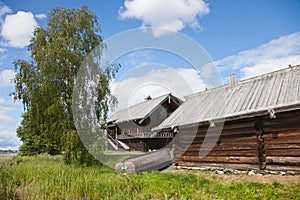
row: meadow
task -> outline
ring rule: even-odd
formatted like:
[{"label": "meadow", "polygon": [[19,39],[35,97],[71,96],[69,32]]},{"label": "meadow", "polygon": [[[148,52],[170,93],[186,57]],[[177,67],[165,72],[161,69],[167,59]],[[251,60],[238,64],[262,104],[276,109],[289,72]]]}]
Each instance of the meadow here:
[{"label": "meadow", "polygon": [[[54,156],[43,155],[34,157],[19,157],[15,156],[11,157],[0,158],[0,199],[300,199],[300,189],[299,182],[292,182],[280,183],[275,180],[268,183],[263,183],[255,182],[255,177],[251,180],[236,179],[237,175],[232,175],[224,176],[214,175],[210,172],[179,170],[180,171],[155,172],[135,174],[115,174],[113,170],[104,166],[91,166],[87,167],[74,165],[66,165],[60,156]],[[279,180],[284,177],[276,176]],[[259,178],[263,180],[264,176]]]}]

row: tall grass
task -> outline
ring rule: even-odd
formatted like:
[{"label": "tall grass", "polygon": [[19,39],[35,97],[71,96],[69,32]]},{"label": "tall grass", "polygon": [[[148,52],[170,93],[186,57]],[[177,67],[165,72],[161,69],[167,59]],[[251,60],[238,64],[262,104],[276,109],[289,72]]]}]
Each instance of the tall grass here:
[{"label": "tall grass", "polygon": [[32,199],[300,199],[299,193],[300,189],[297,185],[286,186],[277,183],[273,184],[264,184],[244,182],[224,184],[217,181],[200,178],[190,173],[184,174],[162,173],[156,172],[124,175],[120,174],[115,174],[112,169],[102,166],[83,167],[74,165],[65,165],[59,156],[53,157],[44,155],[36,157],[23,157],[0,161],[0,199]]}]

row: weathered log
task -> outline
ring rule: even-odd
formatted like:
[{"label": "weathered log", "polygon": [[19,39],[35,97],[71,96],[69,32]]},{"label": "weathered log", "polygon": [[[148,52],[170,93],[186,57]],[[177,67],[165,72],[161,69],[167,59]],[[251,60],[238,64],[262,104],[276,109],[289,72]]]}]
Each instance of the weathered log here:
[{"label": "weathered log", "polygon": [[267,156],[266,159],[267,164],[276,164],[289,165],[300,166],[300,157],[281,157]]},{"label": "weathered log", "polygon": [[216,162],[227,163],[239,163],[250,164],[254,164],[258,163],[258,161],[257,157],[239,157],[235,156],[217,157],[208,157],[208,156],[201,158],[197,156],[180,156],[178,159],[178,160],[185,161],[203,162],[213,162],[218,163]]},{"label": "weathered log", "polygon": [[289,137],[285,137],[271,138],[265,138],[265,143],[268,144],[289,144],[289,143],[293,144],[298,143],[300,144],[300,136],[293,136]]},{"label": "weathered log", "polygon": [[[251,118],[225,122],[221,135],[219,135],[221,127],[210,128],[207,135],[208,127],[178,129],[180,133],[185,133],[179,135],[178,139],[174,146],[174,152],[177,156],[177,163],[180,165],[188,165],[188,167],[216,166],[232,165],[236,170],[239,165],[251,165],[261,169],[270,169],[272,168],[296,170],[300,168],[300,140],[300,116],[299,110],[282,113],[276,113],[276,119],[270,119],[269,115],[262,116],[258,118]],[[205,158],[199,158],[199,151],[201,148],[208,151],[211,150]],[[219,136],[216,144],[214,138]],[[207,141],[203,144],[204,139]],[[210,145],[214,145],[212,149]]]},{"label": "weathered log", "polygon": [[265,120],[263,121],[264,127],[279,126],[288,126],[290,124],[297,124],[298,121],[299,123],[300,117],[296,118],[290,118],[286,117],[288,118],[278,118],[267,120]]},{"label": "weathered log", "polygon": [[266,170],[275,171],[287,171],[300,172],[300,166],[288,165],[289,166],[285,165],[272,165],[270,164],[266,166]]},{"label": "weathered log", "polygon": [[268,126],[264,127],[264,130],[266,133],[271,132],[283,132],[294,131],[298,132],[300,130],[298,126],[298,124],[294,123],[293,124],[289,123],[291,124],[286,124],[281,126],[279,125],[273,126],[275,125],[271,126]]},{"label": "weathered log", "polygon": [[204,139],[209,140],[213,140],[217,137],[218,139],[218,140],[226,142],[235,141],[240,141],[247,140],[256,139],[255,133],[254,132],[251,132],[247,133],[243,133],[235,135],[221,135],[218,137],[219,136],[213,135],[209,135],[202,137],[196,136],[193,138],[187,138],[189,137],[184,138],[182,137],[180,142],[189,141],[193,140],[193,143],[197,143],[203,141]]},{"label": "weathered log", "polygon": [[300,149],[300,143],[296,144],[265,144],[265,149],[267,150],[280,149],[278,150],[285,149]]},{"label": "weathered log", "polygon": [[134,157],[125,159],[121,163],[117,163],[115,167],[115,172],[119,173],[120,172],[143,172],[156,170],[160,170],[172,164],[173,160],[171,155],[169,149],[162,149],[157,151]]},{"label": "weathered log", "polygon": [[178,162],[177,160],[176,165],[183,167],[200,168],[215,168],[232,169],[243,170],[252,169],[256,170],[258,169],[258,165],[256,164],[241,164],[223,163],[213,163],[197,162],[179,161]]},{"label": "weathered log", "polygon": [[[224,150],[228,151],[241,150],[250,150],[257,149],[257,144],[253,144],[255,143],[251,144],[216,144],[213,148],[212,150],[219,150],[217,151]],[[204,146],[202,147],[202,144],[192,144],[189,148],[185,149],[188,151],[189,150],[200,150],[200,148],[203,148],[204,150],[208,150],[211,149],[206,146]]]},{"label": "weathered log", "polygon": [[[256,144],[256,138],[252,137],[248,137],[241,139],[235,139],[233,136],[231,140],[229,139],[224,140],[215,138],[206,138],[205,140],[205,144],[210,145],[215,145],[217,140],[217,144],[222,145],[228,145],[245,144]],[[202,144],[204,141],[204,139],[196,139],[192,141],[190,140],[186,140],[176,141],[175,143],[179,145],[193,145]]]},{"label": "weathered log", "polygon": [[275,139],[279,137],[289,137],[296,136],[300,136],[300,130],[299,132],[291,131],[281,132],[275,131],[277,132],[270,132],[264,133],[263,138],[271,138]]},{"label": "weathered log", "polygon": [[266,156],[277,156],[281,157],[285,156],[290,157],[300,157],[300,149],[295,149],[292,148],[288,149],[280,149],[266,150],[265,152]]},{"label": "weathered log", "polygon": [[[257,156],[257,150],[242,150],[238,151],[234,150],[236,151],[210,151],[207,156],[215,157],[216,156],[220,157],[225,156],[248,156],[253,157]],[[199,156],[199,150],[187,150],[181,155],[188,156]]]},{"label": "weathered log", "polygon": [[201,132],[180,132],[179,136],[178,134],[179,139],[190,138],[199,137],[212,136],[220,136],[220,132],[221,134],[221,136],[226,137],[226,135],[232,135],[232,137],[234,137],[239,134],[255,133],[254,132],[254,128],[248,128],[248,127],[246,128],[229,129],[225,130],[226,129],[218,130],[212,130],[212,129]]}]

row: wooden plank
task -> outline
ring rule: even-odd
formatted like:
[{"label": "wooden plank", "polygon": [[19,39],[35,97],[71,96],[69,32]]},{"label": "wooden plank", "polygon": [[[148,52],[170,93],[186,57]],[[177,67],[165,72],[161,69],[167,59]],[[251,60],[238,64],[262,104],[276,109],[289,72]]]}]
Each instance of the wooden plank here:
[{"label": "wooden plank", "polygon": [[282,156],[295,157],[300,157],[300,149],[295,149],[289,148],[291,149],[280,149],[266,150],[265,152],[266,156],[277,156],[284,157]]},{"label": "wooden plank", "polygon": [[300,166],[300,157],[275,157],[267,156],[266,159],[267,164],[276,164],[289,165]]},{"label": "wooden plank", "polygon": [[[253,157],[257,156],[257,150],[243,150],[239,151],[212,151],[206,156],[211,156],[213,157],[218,156],[222,157],[223,156],[248,156]],[[199,154],[199,150],[193,150],[195,151],[187,150],[189,151],[185,151],[183,155],[186,156],[198,156]]]},{"label": "wooden plank", "polygon": [[300,166],[296,166],[288,165],[289,166],[283,165],[272,165],[270,164],[266,166],[266,169],[272,171],[287,171],[300,172]]},{"label": "wooden plank", "polygon": [[236,157],[232,156],[222,157],[208,157],[208,156],[201,158],[197,156],[181,156],[177,159],[183,161],[204,162],[213,162],[230,163],[238,163],[251,164],[258,163],[258,159],[255,157]]},{"label": "wooden plank", "polygon": [[294,131],[299,132],[300,128],[299,130],[298,124],[293,123],[293,124],[278,125],[268,126],[264,127],[264,132],[266,133],[271,132],[275,132],[275,131],[279,132],[283,132]]},{"label": "wooden plank", "polygon": [[263,134],[263,138],[273,138],[284,137],[299,136],[300,136],[300,130],[299,132],[293,131],[279,132],[275,131],[277,132],[271,132],[265,133]]},{"label": "wooden plank", "polygon": [[244,128],[230,129],[224,130],[226,129],[218,130],[211,130],[211,128],[208,132],[208,130],[201,132],[186,132],[180,131],[178,135],[178,138],[181,139],[198,137],[213,136],[219,136],[220,134],[224,137],[226,137],[226,135],[232,135],[233,138],[235,135],[251,133],[254,133],[254,127],[250,128]]},{"label": "wooden plank", "polygon": [[258,165],[254,164],[241,164],[223,163],[215,163],[197,162],[179,161],[178,162],[177,160],[176,165],[183,167],[207,168],[213,168],[234,169],[241,170],[254,169],[258,169]]},{"label": "wooden plank", "polygon": [[223,141],[225,140],[220,141],[220,140],[216,142],[213,140],[207,140],[206,138],[205,144],[203,140],[201,140],[197,141],[197,140],[192,142],[191,145],[198,144],[213,145],[217,144],[219,146],[234,145],[238,144],[245,145],[250,144],[248,145],[255,144],[256,144],[256,140],[252,138],[248,138],[250,139],[238,140],[227,140]]},{"label": "wooden plank", "polygon": [[266,120],[263,120],[264,127],[275,126],[281,125],[292,124],[297,124],[297,121],[298,123],[300,119],[299,115],[296,119],[296,117],[294,117],[278,118]]},{"label": "wooden plank", "polygon": [[[250,150],[257,149],[257,144],[238,144],[234,145],[230,144],[218,144],[213,147],[213,150]],[[197,145],[199,144],[195,144],[191,145],[188,149],[189,150],[200,150],[201,144]],[[203,149],[208,149],[210,148],[203,147]]]},{"label": "wooden plank", "polygon": [[[234,138],[228,139],[230,138],[223,140],[225,139],[215,138],[205,138],[205,144],[213,144],[213,146],[216,142],[215,139],[217,139],[217,144],[220,145],[227,145],[244,144],[256,144],[256,136],[250,137],[238,138]],[[195,140],[186,140],[176,141],[176,144],[179,145],[202,145],[202,144],[204,141],[204,139],[195,138]]]},{"label": "wooden plank", "polygon": [[207,132],[208,128],[212,131],[227,130],[234,129],[253,128],[254,126],[254,120],[250,118],[246,119],[238,120],[226,122],[221,127],[217,122],[215,127],[208,127],[206,124],[205,126],[201,125],[197,127],[179,127],[179,132],[185,133],[194,132],[192,133],[196,132],[200,133],[203,132]]},{"label": "wooden plank", "polygon": [[[256,137],[254,132],[246,132],[248,133],[244,133],[233,135],[225,135],[221,134],[220,137],[218,137],[219,140],[224,141],[230,141],[234,140],[238,141],[250,139],[253,138],[251,139],[256,139]],[[195,142],[197,142],[205,139],[203,138],[206,138],[206,140],[211,139],[215,139],[216,137],[216,135],[209,135],[202,137],[196,136],[194,139]],[[187,138],[181,138],[184,140]]]},{"label": "wooden plank", "polygon": [[285,144],[265,144],[265,148],[266,150],[279,149],[295,149],[300,148],[300,143],[296,144],[287,144],[283,143]]},{"label": "wooden plank", "polygon": [[226,135],[220,134],[222,135],[216,135],[210,134],[201,136],[197,135],[196,135],[193,137],[185,137],[177,138],[181,141],[192,140],[203,140],[205,138],[209,139],[211,138],[213,139],[217,137],[220,140],[230,140],[234,139],[241,140],[245,138],[254,138],[255,134],[253,130],[252,132],[248,132],[242,133],[242,132],[238,134],[230,134]]},{"label": "wooden plank", "polygon": [[289,143],[293,144],[298,143],[300,144],[300,136],[294,136],[290,137],[286,137],[270,138],[265,138],[264,140],[266,144],[289,144]]}]

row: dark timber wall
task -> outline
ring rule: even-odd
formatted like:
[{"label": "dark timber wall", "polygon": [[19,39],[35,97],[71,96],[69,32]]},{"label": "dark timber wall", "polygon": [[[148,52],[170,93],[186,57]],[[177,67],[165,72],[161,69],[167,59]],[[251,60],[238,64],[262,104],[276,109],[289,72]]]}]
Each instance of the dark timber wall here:
[{"label": "dark timber wall", "polygon": [[129,139],[121,140],[129,146],[131,150],[136,151],[142,151],[146,152],[150,150],[155,150],[160,149],[164,147],[171,142],[173,138],[138,138],[134,139]]},{"label": "dark timber wall", "polygon": [[265,154],[266,156],[266,170],[275,170],[289,171],[287,170],[296,171],[300,171],[300,111],[292,111],[294,112],[281,113],[277,114],[277,118],[271,120],[266,117],[262,117],[263,129],[264,133],[263,134]]},{"label": "dark timber wall", "polygon": [[[192,127],[179,129],[179,133],[176,139],[174,147],[174,152],[176,159],[176,164],[185,167],[214,167],[240,169],[274,170],[275,171],[296,171],[300,172],[300,110],[276,114],[276,118],[272,118],[268,115],[225,122],[221,135],[211,151],[205,157],[199,158],[199,151],[202,146],[205,137],[207,133],[208,127],[201,126],[194,130]],[[217,123],[215,128],[211,128],[207,136],[208,142],[212,141],[220,128]],[[191,137],[195,137],[190,146],[188,141],[191,140]]]}]

